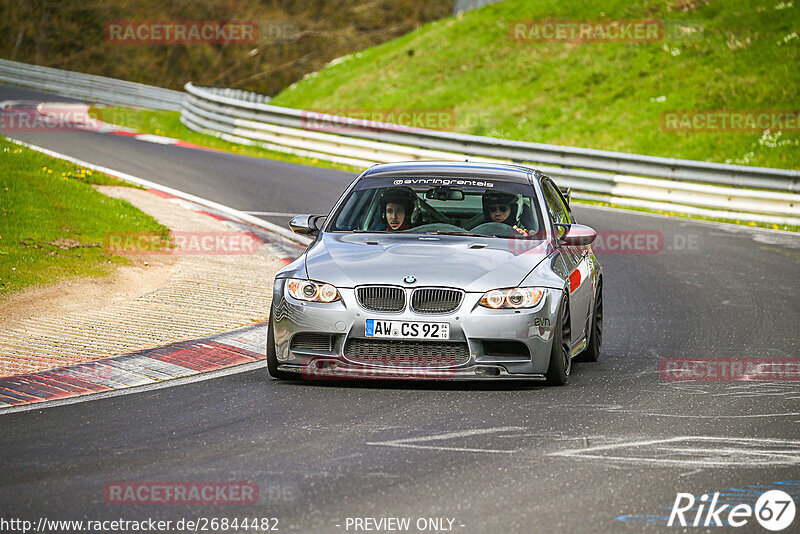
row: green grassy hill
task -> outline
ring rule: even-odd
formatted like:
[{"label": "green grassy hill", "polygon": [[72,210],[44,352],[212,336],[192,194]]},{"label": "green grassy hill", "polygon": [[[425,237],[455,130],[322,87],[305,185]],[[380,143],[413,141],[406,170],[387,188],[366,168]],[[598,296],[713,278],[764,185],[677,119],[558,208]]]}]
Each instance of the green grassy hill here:
[{"label": "green grassy hill", "polygon": [[[208,85],[242,88],[272,95],[303,76],[320,68],[337,56],[390,40],[429,21],[450,15],[453,1],[433,2],[426,0],[242,0],[230,1],[208,0],[175,1],[139,0],[89,2],[82,0],[0,0],[0,58],[124,79],[180,90],[187,81]],[[112,40],[106,26],[113,23],[126,27],[131,23],[161,23],[169,21],[179,24],[194,21],[237,21],[255,25],[254,40],[241,43],[122,43]],[[166,28],[159,33],[166,37]]]},{"label": "green grassy hill", "polygon": [[[331,111],[421,109],[447,109],[455,115],[455,131],[506,138],[655,155],[752,165],[791,168],[800,168],[800,133],[784,131],[732,133],[672,132],[661,128],[662,113],[673,110],[800,110],[800,2],[785,0],[588,0],[565,2],[558,0],[523,0],[501,2],[457,17],[434,22],[400,38],[345,57],[284,90],[272,101],[275,105]],[[543,19],[591,20],[626,19],[659,19],[669,28],[664,38],[652,43],[519,42],[510,38],[509,25],[516,21]],[[681,32],[680,27],[701,28],[695,33]]]}]

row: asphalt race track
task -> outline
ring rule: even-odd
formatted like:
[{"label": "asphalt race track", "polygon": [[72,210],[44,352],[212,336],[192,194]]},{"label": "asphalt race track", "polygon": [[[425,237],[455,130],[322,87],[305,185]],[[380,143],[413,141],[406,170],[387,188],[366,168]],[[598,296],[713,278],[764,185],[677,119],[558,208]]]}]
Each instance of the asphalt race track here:
[{"label": "asphalt race track", "polygon": [[[733,501],[754,504],[753,495],[774,487],[791,493],[800,507],[800,381],[668,381],[659,372],[663,358],[797,358],[800,323],[800,236],[588,207],[576,206],[577,218],[607,236],[638,230],[661,236],[658,249],[598,254],[604,268],[605,330],[602,360],[575,366],[568,387],[548,388],[521,383],[486,384],[388,383],[289,383],[272,381],[264,368],[191,384],[27,412],[0,415],[0,509],[4,517],[63,519],[149,519],[275,517],[282,532],[355,532],[351,518],[379,517],[440,518],[455,532],[594,532],[683,531],[665,525],[677,493],[726,494]],[[79,131],[64,133],[19,133],[19,139],[247,211],[325,213],[354,176],[324,169],[149,143],[121,136]],[[120,481],[251,481],[259,485],[259,503],[245,506],[112,505],[103,498],[105,485]],[[42,98],[40,93],[0,87],[0,100]],[[752,517],[742,532],[760,529]]]}]

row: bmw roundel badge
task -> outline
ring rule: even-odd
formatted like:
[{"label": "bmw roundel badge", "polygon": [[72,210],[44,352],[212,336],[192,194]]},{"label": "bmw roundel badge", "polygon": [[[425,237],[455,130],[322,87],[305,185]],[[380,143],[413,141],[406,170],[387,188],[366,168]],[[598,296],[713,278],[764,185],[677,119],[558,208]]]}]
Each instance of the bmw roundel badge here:
[{"label": "bmw roundel badge", "polygon": [[404,278],[404,282],[408,284],[410,284],[415,283],[417,279],[413,275],[409,275]]}]

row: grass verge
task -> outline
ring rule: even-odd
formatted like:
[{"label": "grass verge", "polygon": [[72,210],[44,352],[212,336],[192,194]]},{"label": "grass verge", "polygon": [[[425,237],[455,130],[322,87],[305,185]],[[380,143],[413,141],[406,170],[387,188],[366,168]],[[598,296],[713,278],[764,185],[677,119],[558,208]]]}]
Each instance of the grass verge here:
[{"label": "grass verge", "polygon": [[33,285],[47,285],[75,277],[96,277],[111,274],[116,267],[131,263],[128,258],[109,252],[104,239],[110,234],[139,233],[149,235],[159,242],[169,238],[169,229],[127,202],[105,196],[93,189],[93,185],[129,185],[109,176],[88,170],[17,145],[5,139],[0,139],[0,301],[12,293]]}]

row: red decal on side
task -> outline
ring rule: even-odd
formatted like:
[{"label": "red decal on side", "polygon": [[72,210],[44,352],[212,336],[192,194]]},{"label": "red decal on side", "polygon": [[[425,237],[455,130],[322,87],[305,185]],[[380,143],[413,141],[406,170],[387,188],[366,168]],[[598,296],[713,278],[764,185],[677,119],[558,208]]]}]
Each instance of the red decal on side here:
[{"label": "red decal on side", "polygon": [[569,275],[570,289],[570,293],[574,292],[580,285],[582,280],[580,270],[576,269]]}]

